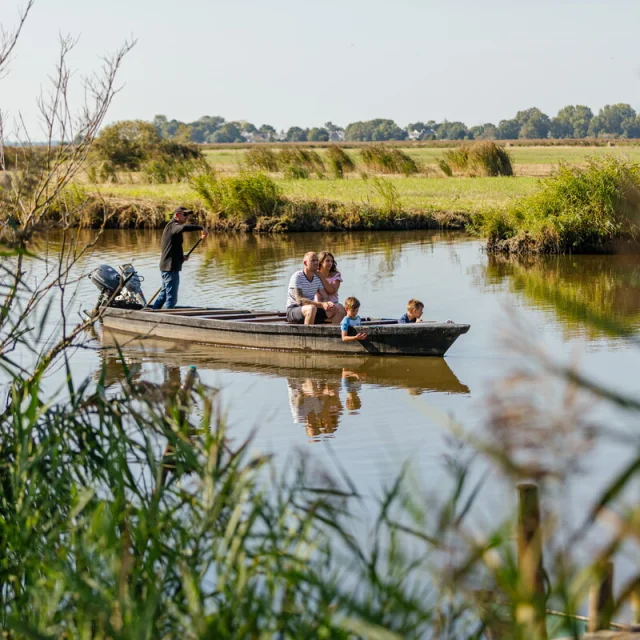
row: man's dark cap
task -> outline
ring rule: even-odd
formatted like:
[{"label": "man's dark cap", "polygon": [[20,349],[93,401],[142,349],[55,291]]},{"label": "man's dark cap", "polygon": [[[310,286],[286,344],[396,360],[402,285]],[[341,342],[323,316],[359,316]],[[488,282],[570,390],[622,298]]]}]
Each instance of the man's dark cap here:
[{"label": "man's dark cap", "polygon": [[174,215],[178,213],[180,213],[186,216],[186,215],[190,215],[194,213],[194,211],[187,208],[183,206],[178,206],[180,207],[175,208],[173,212]]}]

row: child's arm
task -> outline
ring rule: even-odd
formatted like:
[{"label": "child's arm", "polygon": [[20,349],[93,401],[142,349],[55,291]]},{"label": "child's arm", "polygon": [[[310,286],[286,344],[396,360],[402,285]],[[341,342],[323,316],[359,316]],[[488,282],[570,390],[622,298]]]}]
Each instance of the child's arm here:
[{"label": "child's arm", "polygon": [[343,330],[342,333],[342,340],[346,342],[349,341],[353,341],[357,340],[361,341],[366,339],[367,335],[364,333],[358,333],[357,335],[351,336],[348,335],[348,331]]}]

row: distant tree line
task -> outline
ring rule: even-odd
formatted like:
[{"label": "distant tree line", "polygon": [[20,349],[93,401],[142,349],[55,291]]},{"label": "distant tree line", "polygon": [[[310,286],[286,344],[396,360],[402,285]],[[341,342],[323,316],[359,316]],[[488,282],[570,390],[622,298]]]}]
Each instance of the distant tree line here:
[{"label": "distant tree line", "polygon": [[589,107],[582,105],[570,105],[563,108],[552,118],[535,107],[517,112],[514,118],[470,127],[459,121],[450,122],[446,120],[439,123],[433,120],[412,122],[403,128],[390,119],[379,119],[350,123],[344,128],[327,121],[322,127],[305,128],[294,126],[279,132],[271,125],[263,124],[259,127],[245,121],[227,121],[219,116],[204,116],[191,124],[169,119],[163,115],[157,115],[152,122],[160,137],[184,143],[222,143],[287,141],[292,142],[363,141],[420,140],[482,140],[593,138],[640,138],[640,117],[629,104],[606,105],[595,115]]}]

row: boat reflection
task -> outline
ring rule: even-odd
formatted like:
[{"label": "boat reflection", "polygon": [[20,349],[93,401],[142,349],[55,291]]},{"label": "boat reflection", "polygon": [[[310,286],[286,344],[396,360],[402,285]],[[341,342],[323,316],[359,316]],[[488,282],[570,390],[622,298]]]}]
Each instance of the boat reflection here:
[{"label": "boat reflection", "polygon": [[[315,439],[331,436],[337,430],[341,415],[358,413],[362,405],[361,392],[365,387],[405,388],[412,396],[426,393],[469,394],[469,388],[460,382],[443,358],[419,357],[377,357],[328,354],[309,354],[219,347],[152,338],[134,338],[126,334],[103,330],[101,340],[103,345],[115,347],[102,352],[105,371],[105,384],[113,384],[123,378],[122,357],[125,361],[131,377],[141,377],[144,363],[155,363],[165,368],[165,379],[173,378],[178,368],[194,365],[201,371],[241,372],[286,379],[288,387],[288,399],[294,423],[303,424],[309,437]],[[173,376],[166,373],[168,369],[174,370]],[[121,359],[116,345],[122,354]]]}]

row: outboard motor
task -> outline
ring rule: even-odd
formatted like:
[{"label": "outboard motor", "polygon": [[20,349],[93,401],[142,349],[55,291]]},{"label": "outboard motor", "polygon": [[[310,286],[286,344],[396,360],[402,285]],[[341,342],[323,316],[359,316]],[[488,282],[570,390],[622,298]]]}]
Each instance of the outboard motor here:
[{"label": "outboard motor", "polygon": [[110,266],[105,264],[93,270],[88,276],[94,285],[101,291],[96,308],[107,305],[117,307],[137,309],[146,306],[146,300],[141,288],[142,279],[131,264],[125,264],[120,267],[120,273]]},{"label": "outboard motor", "polygon": [[143,278],[137,273],[132,264],[127,263],[121,266],[120,268],[124,285],[124,289],[138,302],[144,306],[148,305],[147,304],[145,297],[142,291],[141,284]]}]

